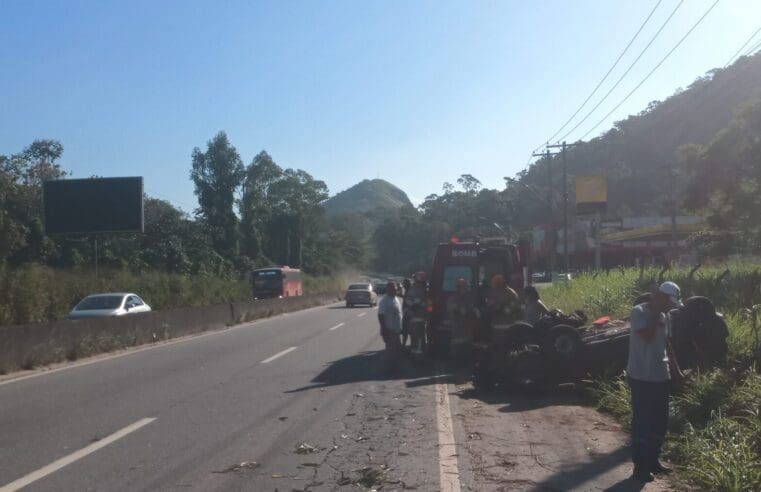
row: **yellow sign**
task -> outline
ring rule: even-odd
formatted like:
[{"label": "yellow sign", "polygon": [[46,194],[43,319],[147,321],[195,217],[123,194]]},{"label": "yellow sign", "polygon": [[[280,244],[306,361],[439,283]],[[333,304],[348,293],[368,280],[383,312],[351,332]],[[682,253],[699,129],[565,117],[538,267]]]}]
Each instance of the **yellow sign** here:
[{"label": "yellow sign", "polygon": [[600,176],[593,176],[589,177],[576,177],[576,204],[593,203],[607,203],[608,189],[607,178]]}]

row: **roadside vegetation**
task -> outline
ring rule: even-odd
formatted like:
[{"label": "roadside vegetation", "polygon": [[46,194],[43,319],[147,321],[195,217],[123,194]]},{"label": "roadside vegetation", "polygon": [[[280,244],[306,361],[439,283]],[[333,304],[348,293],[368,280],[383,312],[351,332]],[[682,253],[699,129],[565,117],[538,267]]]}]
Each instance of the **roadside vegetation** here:
[{"label": "roadside vegetation", "polygon": [[[28,264],[14,268],[0,265],[0,325],[48,321],[65,318],[73,305],[87,295],[99,292],[136,292],[154,309],[167,309],[190,306],[203,306],[233,301],[250,300],[251,288],[248,280],[205,274],[189,275],[153,272],[135,273],[124,270],[104,270],[97,279],[92,271],[53,268],[36,264]],[[350,275],[338,274],[334,276],[304,276],[304,290],[307,295],[341,291]]]},{"label": "roadside vegetation", "polygon": [[[623,317],[628,315],[633,300],[660,279],[677,281],[687,295],[703,295],[713,300],[718,310],[724,314],[730,330],[728,364],[724,367],[691,375],[672,400],[669,436],[666,447],[666,457],[678,466],[678,477],[706,490],[719,491],[761,490],[761,353],[759,343],[759,326],[761,322],[761,267],[749,262],[738,261],[698,270],[676,269],[664,272],[654,269],[636,269],[616,270],[596,275],[584,275],[564,284],[557,284],[541,291],[547,305],[567,311],[582,309],[592,318],[605,315]],[[629,390],[623,378],[599,381],[592,395],[599,409],[610,413],[623,424],[628,426],[631,416]]]}]

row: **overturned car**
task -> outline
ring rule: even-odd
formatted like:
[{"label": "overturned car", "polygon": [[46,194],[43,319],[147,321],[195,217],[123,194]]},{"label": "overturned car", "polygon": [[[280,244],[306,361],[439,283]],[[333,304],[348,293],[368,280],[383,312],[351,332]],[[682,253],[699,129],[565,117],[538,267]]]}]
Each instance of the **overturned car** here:
[{"label": "overturned car", "polygon": [[[532,325],[523,322],[493,326],[491,340],[487,343],[475,344],[473,382],[476,389],[486,390],[499,386],[553,385],[622,372],[627,363],[630,326],[628,320],[613,320],[603,319],[589,324],[585,315],[578,311],[569,315],[556,310]],[[672,327],[672,342],[679,366],[683,368],[703,368],[723,365],[727,355],[728,328],[721,314],[716,312],[714,305],[708,298],[695,296],[686,300],[682,306],[671,311]]]}]

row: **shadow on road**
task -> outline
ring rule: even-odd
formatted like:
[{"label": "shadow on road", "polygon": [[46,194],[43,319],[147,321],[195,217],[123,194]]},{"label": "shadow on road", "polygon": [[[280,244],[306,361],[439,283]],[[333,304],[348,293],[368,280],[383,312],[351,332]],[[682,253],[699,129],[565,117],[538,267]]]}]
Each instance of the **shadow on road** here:
[{"label": "shadow on road", "polygon": [[478,400],[491,405],[505,405],[498,410],[504,413],[513,413],[539,409],[551,406],[587,406],[589,402],[580,391],[574,388],[563,387],[550,389],[519,388],[510,390],[497,388],[489,392],[478,391],[472,387],[457,392],[456,395],[462,399],[471,400]]},{"label": "shadow on road", "polygon": [[437,374],[434,364],[425,360],[417,360],[410,357],[404,357],[396,370],[390,371],[384,366],[384,350],[366,351],[331,362],[316,376],[311,380],[311,384],[303,387],[287,391],[285,393],[293,393],[326,387],[366,381],[380,381],[410,379],[408,387],[419,386],[426,384],[436,384],[432,379],[427,383],[417,383],[421,379],[426,380],[430,378],[434,378]]},{"label": "shadow on road", "polygon": [[[628,447],[621,447],[611,453],[604,455],[595,455],[593,461],[559,471],[537,483],[533,489],[537,491],[554,490],[568,490],[576,488],[586,483],[594,483],[596,478],[627,461],[631,455]],[[645,486],[641,483],[627,478],[607,489],[607,491],[624,492],[630,491],[634,492],[641,491]]]}]

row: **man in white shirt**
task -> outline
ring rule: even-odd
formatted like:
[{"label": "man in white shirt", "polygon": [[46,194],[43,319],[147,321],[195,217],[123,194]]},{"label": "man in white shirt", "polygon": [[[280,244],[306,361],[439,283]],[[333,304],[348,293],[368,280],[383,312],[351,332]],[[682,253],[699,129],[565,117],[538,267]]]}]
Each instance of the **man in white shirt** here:
[{"label": "man in white shirt", "polygon": [[401,342],[400,338],[402,330],[402,304],[397,296],[397,288],[395,282],[388,282],[386,292],[379,302],[378,307],[378,317],[380,325],[380,333],[386,345],[386,362],[390,365],[395,364],[401,350]]},{"label": "man in white shirt", "polygon": [[633,478],[638,481],[648,482],[653,480],[653,473],[664,473],[670,471],[660,463],[659,459],[668,424],[669,404],[669,390],[672,377],[681,377],[669,340],[670,336],[670,323],[669,310],[679,305],[680,289],[674,282],[664,282],[652,295],[650,300],[633,308],[630,319],[631,329],[629,341],[629,354],[627,368],[627,376],[631,392],[632,420],[631,427],[632,449],[632,458],[634,465]]}]

